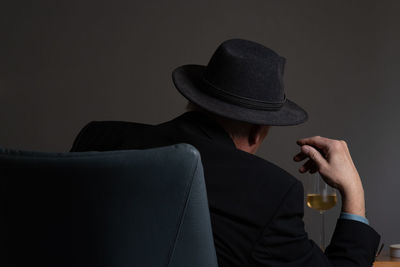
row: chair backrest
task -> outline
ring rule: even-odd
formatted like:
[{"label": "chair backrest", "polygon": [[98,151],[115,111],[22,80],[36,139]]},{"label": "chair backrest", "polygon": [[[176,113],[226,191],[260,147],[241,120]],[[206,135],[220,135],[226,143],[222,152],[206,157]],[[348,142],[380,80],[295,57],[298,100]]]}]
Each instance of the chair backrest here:
[{"label": "chair backrest", "polygon": [[145,150],[133,150],[102,152],[49,153],[20,151],[0,149],[0,241],[1,247],[0,266],[152,266],[217,266],[216,254],[213,241],[203,172],[199,152],[191,146],[184,143],[172,146]]}]

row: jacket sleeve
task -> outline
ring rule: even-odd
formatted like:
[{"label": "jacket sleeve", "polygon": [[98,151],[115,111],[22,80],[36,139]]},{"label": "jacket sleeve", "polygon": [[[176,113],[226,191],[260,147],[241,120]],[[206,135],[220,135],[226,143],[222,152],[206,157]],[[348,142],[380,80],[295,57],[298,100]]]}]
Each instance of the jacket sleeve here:
[{"label": "jacket sleeve", "polygon": [[253,249],[249,266],[305,266],[310,267],[314,266],[318,267],[327,266],[343,267],[352,266],[371,266],[373,262],[376,249],[379,243],[379,235],[369,226],[360,222],[342,219],[338,220],[332,240],[325,253],[310,239],[305,231],[303,219],[304,209],[304,192],[302,184],[297,180],[287,192],[273,218],[268,223],[258,241]]}]

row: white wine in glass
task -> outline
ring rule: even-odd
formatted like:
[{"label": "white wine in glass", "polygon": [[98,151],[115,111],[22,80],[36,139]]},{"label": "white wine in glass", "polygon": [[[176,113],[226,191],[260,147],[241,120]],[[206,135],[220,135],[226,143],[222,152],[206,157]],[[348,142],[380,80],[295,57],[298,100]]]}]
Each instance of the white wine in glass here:
[{"label": "white wine in glass", "polygon": [[319,211],[322,220],[320,240],[320,246],[323,251],[325,248],[325,219],[324,212],[332,208],[336,205],[337,201],[337,197],[335,189],[326,184],[320,176],[318,172],[310,178],[311,180],[308,186],[306,198],[307,206],[318,211]]},{"label": "white wine in glass", "polygon": [[337,196],[335,193],[327,195],[309,193],[308,195],[307,193],[307,206],[311,208],[315,209],[321,212],[323,212],[332,208],[336,205],[337,200]]}]

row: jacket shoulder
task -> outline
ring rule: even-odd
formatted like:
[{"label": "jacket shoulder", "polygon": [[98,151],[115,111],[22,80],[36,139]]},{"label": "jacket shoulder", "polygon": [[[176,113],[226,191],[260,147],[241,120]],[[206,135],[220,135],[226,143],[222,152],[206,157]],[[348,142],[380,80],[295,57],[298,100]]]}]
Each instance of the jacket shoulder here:
[{"label": "jacket shoulder", "polygon": [[122,142],[129,136],[133,137],[135,136],[145,136],[149,130],[150,130],[155,126],[141,123],[120,121],[92,121],[85,125],[80,131],[74,141],[72,147],[71,152],[86,151],[94,150],[92,151],[116,150],[120,148]]}]

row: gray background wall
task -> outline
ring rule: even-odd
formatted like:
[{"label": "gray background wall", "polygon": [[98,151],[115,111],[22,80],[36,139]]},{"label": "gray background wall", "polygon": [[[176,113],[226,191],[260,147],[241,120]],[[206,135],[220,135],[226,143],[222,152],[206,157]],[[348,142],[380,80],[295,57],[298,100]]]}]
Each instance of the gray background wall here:
[{"label": "gray background wall", "polygon": [[[271,47],[287,58],[285,78],[287,96],[307,109],[311,118],[306,124],[294,127],[275,127],[258,155],[278,164],[304,181],[306,176],[297,173],[298,166],[291,158],[298,150],[294,140],[305,136],[320,135],[347,140],[365,187],[368,214],[371,224],[380,233],[385,244],[400,243],[400,211],[399,146],[400,126],[398,116],[400,112],[399,98],[400,40],[400,1],[352,1],[346,0],[324,1],[260,1],[200,1],[184,0],[154,1],[1,1],[0,9],[0,146],[22,149],[48,151],[67,151],[80,128],[90,120],[121,120],[157,123],[170,119],[183,111],[186,101],[175,91],[171,79],[171,71],[177,66],[188,63],[205,64],[218,44],[224,40],[238,37],[257,41]],[[318,213],[305,208],[306,227],[312,238],[318,239],[319,223]],[[338,207],[327,213],[329,236],[340,211]]]}]

